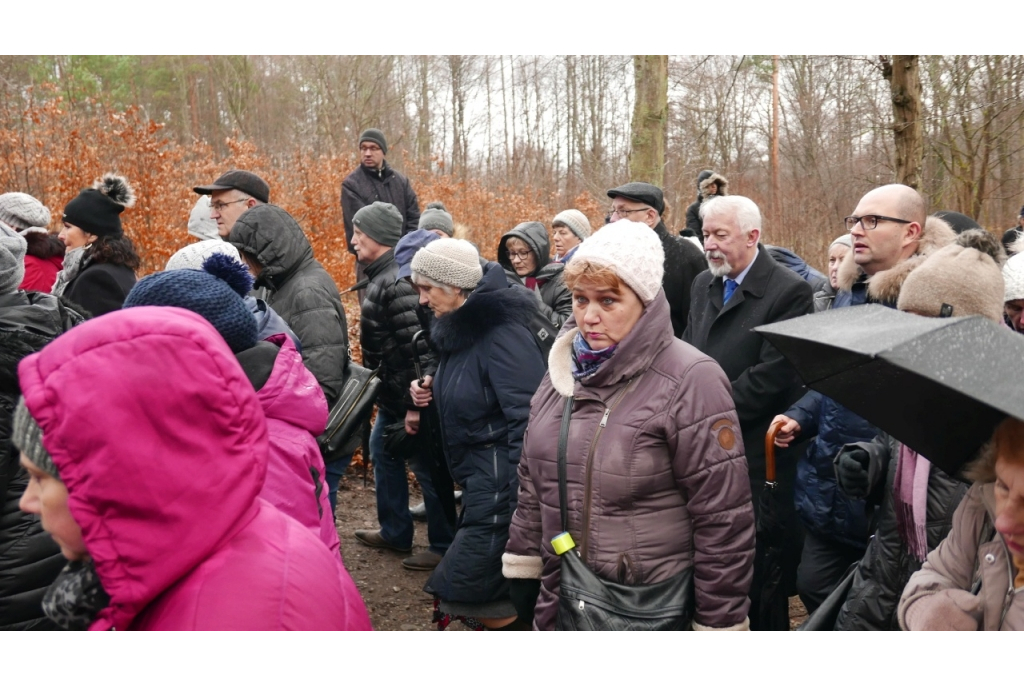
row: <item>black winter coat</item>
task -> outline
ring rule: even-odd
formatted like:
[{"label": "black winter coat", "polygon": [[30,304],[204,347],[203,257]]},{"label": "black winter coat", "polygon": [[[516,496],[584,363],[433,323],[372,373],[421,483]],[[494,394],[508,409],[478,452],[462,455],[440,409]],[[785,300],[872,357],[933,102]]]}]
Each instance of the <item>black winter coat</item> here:
[{"label": "black winter coat", "polygon": [[[893,486],[899,462],[900,442],[884,434],[869,442],[854,443],[856,447],[866,449],[871,459],[869,474],[886,474],[885,481],[874,484],[868,500],[881,498],[877,527],[855,572],[853,583],[837,618],[834,630],[900,630],[897,613],[900,597],[911,576],[923,565],[910,554],[900,536],[894,507]],[[929,470],[926,511],[926,532],[928,552],[933,551],[950,532],[954,513],[969,488],[968,484],[947,475],[935,466]]]},{"label": "black winter coat", "polygon": [[698,175],[696,183],[697,187],[697,199],[686,208],[686,228],[699,238],[703,245],[702,220],[699,213],[701,205],[707,197],[705,191],[707,186],[711,183],[716,183],[717,196],[723,196],[728,194],[727,190],[728,182],[724,177],[710,170],[704,170]]},{"label": "black winter coat", "polygon": [[364,367],[371,369],[380,369],[381,388],[377,403],[395,417],[401,419],[407,410],[416,410],[409,393],[410,384],[416,377],[413,357],[418,357],[426,375],[436,366],[433,353],[424,335],[414,351],[412,343],[413,336],[422,329],[418,315],[419,296],[407,279],[396,280],[398,270],[393,250],[389,251],[367,266],[365,272],[368,282],[362,304],[361,339]]},{"label": "black winter coat", "polygon": [[674,336],[681,338],[686,328],[692,300],[692,285],[696,277],[708,268],[706,260],[700,248],[687,239],[670,234],[662,221],[654,229],[662,244],[664,252],[664,266],[663,287],[670,306],[670,313]]},{"label": "black winter coat", "polygon": [[341,188],[341,202],[346,239],[346,246],[350,253],[355,254],[351,244],[353,233],[353,218],[358,210],[377,201],[386,202],[395,206],[404,218],[402,233],[404,235],[418,228],[420,213],[418,199],[407,178],[390,167],[385,161],[383,168],[379,171],[368,169],[361,164],[344,179]]},{"label": "black winter coat", "polygon": [[572,313],[572,295],[565,284],[562,275],[565,264],[550,260],[550,244],[546,228],[540,222],[527,222],[516,227],[502,236],[498,250],[498,261],[505,270],[509,283],[526,286],[525,281],[516,274],[508,254],[506,243],[509,238],[514,237],[524,241],[530,248],[536,257],[538,269],[532,276],[542,282],[537,291],[540,297],[540,310],[556,328],[560,329]]},{"label": "black winter coat", "polygon": [[450,602],[481,604],[508,599],[508,584],[502,573],[502,557],[518,495],[518,466],[532,398],[546,370],[539,346],[527,326],[538,306],[535,296],[521,288],[509,287],[499,265],[490,263],[476,289],[460,308],[433,321],[431,339],[441,356],[433,387],[440,419],[446,458],[454,481],[463,486],[463,507],[454,541],[423,589]]},{"label": "black winter coat", "polygon": [[64,297],[91,313],[94,317],[121,309],[128,293],[136,283],[137,279],[134,271],[125,265],[106,263],[97,263],[89,261],[68,284],[63,294]]},{"label": "black winter coat", "polygon": [[17,375],[17,362],[38,350],[61,333],[82,321],[81,317],[51,295],[35,292],[17,292],[0,297],[0,629],[57,629],[43,614],[41,602],[46,590],[67,563],[52,537],[42,529],[39,517],[20,512],[19,501],[29,481],[28,473],[19,465],[19,455],[10,442],[12,416],[20,391]]},{"label": "black winter coat", "polygon": [[347,321],[336,284],[314,257],[311,245],[296,221],[279,206],[266,204],[255,206],[241,215],[232,228],[228,241],[254,258],[263,267],[255,285],[267,287],[266,301],[287,324],[302,343],[301,354],[305,365],[317,380],[325,394],[329,406],[333,406],[340,393],[348,360]]}]

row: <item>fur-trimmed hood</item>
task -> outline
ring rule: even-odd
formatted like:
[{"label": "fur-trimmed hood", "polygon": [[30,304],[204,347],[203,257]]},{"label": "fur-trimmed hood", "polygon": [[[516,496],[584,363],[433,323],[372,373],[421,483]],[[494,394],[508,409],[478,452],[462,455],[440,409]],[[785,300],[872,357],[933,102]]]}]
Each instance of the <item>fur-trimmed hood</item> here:
[{"label": "fur-trimmed hood", "polygon": [[486,337],[492,329],[507,324],[527,325],[532,319],[538,307],[538,299],[532,292],[523,288],[509,286],[504,272],[500,265],[490,262],[484,269],[484,274],[477,287],[460,308],[433,320],[431,331],[431,342],[442,352],[451,353],[474,346]]},{"label": "fur-trimmed hood", "polygon": [[27,248],[26,254],[41,259],[49,259],[54,257],[61,258],[65,255],[65,244],[61,242],[57,236],[42,230],[28,229],[18,233],[26,240]]},{"label": "fur-trimmed hood", "polygon": [[727,178],[716,172],[699,183],[699,197],[703,200],[707,200],[706,191],[708,186],[713,183],[718,185],[716,196],[724,196],[728,195],[727,189],[728,183]]},{"label": "fur-trimmed hood", "polygon": [[[886,271],[879,272],[868,278],[868,295],[871,300],[881,303],[896,303],[905,278],[930,254],[954,242],[958,236],[947,222],[935,216],[927,216],[915,253]],[[849,259],[845,259],[838,270],[837,279],[840,290],[850,291],[857,280],[864,276],[864,272],[854,261],[851,254]]]}]

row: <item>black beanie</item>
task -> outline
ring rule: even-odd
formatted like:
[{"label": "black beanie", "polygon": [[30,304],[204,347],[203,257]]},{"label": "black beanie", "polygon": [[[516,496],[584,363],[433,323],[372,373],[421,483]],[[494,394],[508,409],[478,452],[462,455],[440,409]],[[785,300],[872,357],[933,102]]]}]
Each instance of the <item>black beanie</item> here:
[{"label": "black beanie", "polygon": [[383,132],[378,129],[370,128],[361,133],[359,140],[359,144],[366,142],[372,142],[377,144],[386,156],[388,150],[386,140]]},{"label": "black beanie", "polygon": [[91,188],[85,189],[65,206],[63,213],[63,221],[93,235],[117,237],[123,235],[120,215],[125,208],[133,206],[135,201],[134,191],[123,177],[107,173]]}]

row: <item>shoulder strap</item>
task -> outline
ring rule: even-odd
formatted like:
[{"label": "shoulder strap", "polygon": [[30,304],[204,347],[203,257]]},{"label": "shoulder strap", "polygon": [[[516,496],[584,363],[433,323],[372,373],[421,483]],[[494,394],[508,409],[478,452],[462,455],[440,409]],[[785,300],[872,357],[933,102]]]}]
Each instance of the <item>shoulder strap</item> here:
[{"label": "shoulder strap", "polygon": [[565,401],[558,445],[558,469],[559,499],[561,522],[561,528],[563,532],[568,530],[567,495],[567,448],[569,428],[572,410],[574,403],[574,398],[571,394]]}]

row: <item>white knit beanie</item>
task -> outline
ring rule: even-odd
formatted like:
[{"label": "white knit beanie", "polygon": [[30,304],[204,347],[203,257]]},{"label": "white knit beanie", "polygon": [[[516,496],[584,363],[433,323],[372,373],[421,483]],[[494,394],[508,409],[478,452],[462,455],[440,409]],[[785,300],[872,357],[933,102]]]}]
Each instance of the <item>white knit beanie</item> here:
[{"label": "white knit beanie", "polygon": [[588,219],[580,210],[574,209],[569,209],[563,211],[556,215],[552,221],[552,226],[560,224],[565,226],[571,230],[574,235],[582,241],[592,235],[592,229]]},{"label": "white knit beanie", "polygon": [[211,216],[211,195],[201,195],[191,211],[187,226],[189,234],[201,240],[220,240],[216,221]]},{"label": "white knit beanie", "polygon": [[181,269],[190,269],[201,270],[206,259],[213,254],[222,253],[243,264],[244,264],[236,247],[230,243],[219,240],[206,240],[186,246],[174,254],[168,261],[164,270],[169,271]]},{"label": "white knit beanie", "polygon": [[664,251],[660,240],[653,230],[645,224],[623,219],[603,227],[581,243],[573,258],[573,264],[587,262],[612,269],[622,281],[628,285],[647,306],[661,290],[664,271]]},{"label": "white knit beanie", "polygon": [[483,274],[476,248],[468,241],[453,238],[447,239],[435,240],[416,252],[411,263],[412,271],[440,283],[466,290],[475,289]]},{"label": "white knit beanie", "polygon": [[1009,258],[1004,265],[1002,271],[1005,289],[1004,292],[1004,303],[1013,300],[1024,299],[1024,253],[1019,253]]}]

